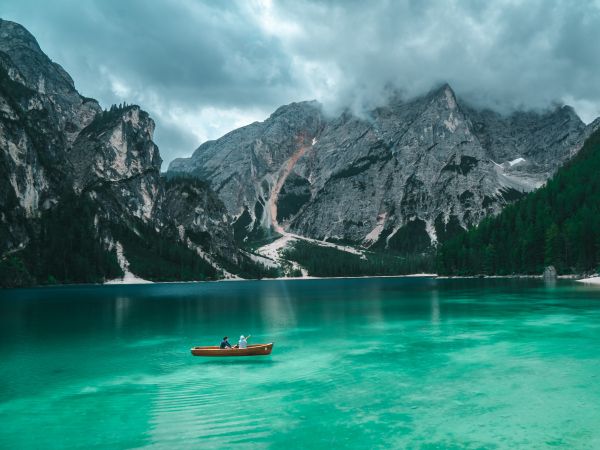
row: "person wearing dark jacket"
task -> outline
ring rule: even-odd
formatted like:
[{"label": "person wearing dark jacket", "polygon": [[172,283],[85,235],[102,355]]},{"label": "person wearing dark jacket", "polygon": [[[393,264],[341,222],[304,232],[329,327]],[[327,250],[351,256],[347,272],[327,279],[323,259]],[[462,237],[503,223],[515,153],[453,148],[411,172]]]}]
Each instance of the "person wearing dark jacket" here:
[{"label": "person wearing dark jacket", "polygon": [[220,344],[220,348],[223,349],[227,348],[231,349],[232,347],[228,341],[228,337],[226,335],[221,342]]}]

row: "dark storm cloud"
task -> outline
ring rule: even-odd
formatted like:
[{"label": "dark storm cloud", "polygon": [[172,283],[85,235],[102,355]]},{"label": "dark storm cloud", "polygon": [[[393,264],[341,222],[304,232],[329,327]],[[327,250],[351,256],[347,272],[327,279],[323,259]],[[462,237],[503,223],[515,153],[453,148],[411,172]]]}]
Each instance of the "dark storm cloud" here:
[{"label": "dark storm cloud", "polygon": [[[432,1],[380,2],[362,3],[325,3],[309,1],[296,1],[278,5],[278,14],[288,20],[304,24],[303,33],[288,43],[294,54],[301,54],[318,66],[330,65],[333,60],[339,74],[334,92],[330,91],[333,102],[353,103],[358,107],[380,102],[390,85],[409,95],[422,93],[438,83],[448,81],[459,93],[475,102],[505,110],[517,107],[542,108],[556,101],[569,100],[585,106],[589,101],[595,105],[597,114],[600,95],[598,72],[600,68],[600,46],[594,32],[600,28],[600,9],[597,2],[537,0],[518,1],[510,0],[487,1]],[[314,45],[313,36],[318,36],[318,45]]]},{"label": "dark storm cloud", "polygon": [[333,112],[348,106],[359,112],[384,102],[391,90],[399,90],[407,96],[421,94],[437,84],[447,80],[460,95],[475,103],[505,111],[515,108],[545,108],[556,102],[569,102],[587,122],[600,113],[600,46],[596,35],[600,25],[600,4],[596,1],[517,0],[477,1],[472,0],[390,1],[238,1],[56,1],[6,0],[0,6],[0,16],[23,24],[37,37],[43,49],[70,72],[82,94],[98,98],[105,107],[123,101],[139,103],[157,120],[156,140],[166,161],[189,154],[201,141],[257,119],[261,120],[281,104],[317,97]]},{"label": "dark storm cloud", "polygon": [[35,35],[44,51],[71,74],[81,94],[96,97],[106,107],[119,102],[137,103],[149,111],[157,122],[156,138],[166,163],[175,156],[188,155],[204,139],[217,137],[232,128],[266,116],[275,106],[298,95],[290,73],[290,57],[285,54],[277,37],[264,32],[246,7],[225,2],[167,1],[163,2],[133,1],[107,1],[83,2],[60,0],[49,2],[19,0],[0,6],[0,16],[21,23]]},{"label": "dark storm cloud", "polygon": [[[178,102],[206,102],[213,105],[232,105],[264,103],[271,101],[281,87],[290,85],[288,60],[276,39],[261,32],[244,14],[240,8],[228,8],[226,2],[178,2],[116,1],[79,2],[60,0],[51,2],[47,5],[19,0],[18,10],[22,10],[25,24],[58,61],[85,76],[81,83],[90,83],[102,67],[131,88],[142,90],[148,87],[163,92]],[[28,17],[28,11],[42,9],[32,18]]]}]

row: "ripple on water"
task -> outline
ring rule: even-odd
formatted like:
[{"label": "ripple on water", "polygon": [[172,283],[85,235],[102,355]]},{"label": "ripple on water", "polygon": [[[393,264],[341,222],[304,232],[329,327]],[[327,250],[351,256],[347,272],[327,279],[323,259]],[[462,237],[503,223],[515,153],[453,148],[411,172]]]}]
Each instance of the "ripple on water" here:
[{"label": "ripple on water", "polygon": [[548,327],[568,325],[572,324],[576,319],[572,314],[551,314],[542,316],[525,320],[523,322],[523,326],[544,327]]},{"label": "ripple on water", "polygon": [[259,395],[251,401],[244,399],[238,386],[224,386],[217,383],[201,386],[194,384],[188,384],[182,387],[180,383],[168,383],[162,385],[152,407],[152,438],[161,442],[167,441],[175,432],[178,436],[178,442],[193,442],[201,438],[203,443],[220,441],[222,446],[224,442],[232,442],[241,438],[252,441],[266,436],[269,431],[269,421],[264,413],[257,407],[261,402],[272,405],[276,393]]}]

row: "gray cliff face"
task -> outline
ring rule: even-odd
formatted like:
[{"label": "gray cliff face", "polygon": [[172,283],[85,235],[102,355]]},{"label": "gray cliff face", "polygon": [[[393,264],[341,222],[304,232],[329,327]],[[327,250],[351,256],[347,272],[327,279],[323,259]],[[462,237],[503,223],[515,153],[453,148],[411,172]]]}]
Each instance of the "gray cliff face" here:
[{"label": "gray cliff face", "polygon": [[96,119],[77,136],[72,148],[68,153],[68,157],[74,168],[73,186],[77,192],[85,192],[99,202],[114,202],[113,209],[116,221],[124,210],[130,215],[147,223],[154,221],[159,215],[160,203],[164,194],[160,180],[160,168],[162,161],[157,147],[152,140],[155,124],[148,114],[136,106],[132,106],[99,114]]},{"label": "gray cliff face", "polygon": [[25,224],[27,220],[39,217],[41,212],[50,208],[57,203],[70,172],[65,152],[78,132],[90,123],[101,109],[95,101],[81,97],[73,87],[73,83],[64,70],[43,54],[34,38],[21,26],[12,22],[0,20],[0,168],[3,175],[0,181],[0,226],[3,234],[2,251],[10,251],[25,246],[29,238]]},{"label": "gray cliff face", "polygon": [[482,145],[487,151],[490,159],[497,162],[510,161],[515,155],[526,160],[507,168],[509,172],[538,173],[541,181],[545,180],[559,167],[577,152],[582,144],[580,139],[586,128],[573,109],[568,106],[561,106],[544,115],[531,112],[521,112],[515,113],[508,117],[503,117],[499,114],[488,110],[484,111],[478,111],[469,107],[465,107],[473,124],[473,130]]},{"label": "gray cliff face", "polygon": [[168,169],[172,173],[192,174],[202,179],[210,180],[210,185],[224,201],[228,211],[233,216],[238,218],[246,209],[253,220],[260,221],[267,228],[270,224],[270,213],[266,205],[278,178],[286,163],[298,149],[310,146],[314,138],[321,132],[325,122],[317,102],[303,102],[281,107],[265,121],[261,123],[255,123],[234,131],[215,141],[206,142],[197,149],[192,157],[174,160]]},{"label": "gray cliff face", "polygon": [[89,238],[103,240],[109,249],[114,249],[113,226],[123,226],[135,231],[138,223],[167,237],[186,243],[191,248],[200,252],[213,252],[234,263],[238,255],[233,240],[233,234],[223,206],[207,186],[198,186],[194,180],[168,184],[160,175],[161,160],[158,148],[153,141],[154,121],[137,106],[114,107],[104,112],[95,100],[80,96],[68,74],[42,52],[33,36],[17,23],[0,20],[0,174],[0,257],[26,247],[36,232],[36,221],[48,210],[61,206],[62,198],[74,192],[91,200],[95,207],[95,227],[97,235]]},{"label": "gray cliff face", "polygon": [[251,220],[246,229],[271,226],[318,239],[344,241],[371,247],[390,248],[402,251],[421,250],[463,228],[477,223],[485,216],[499,212],[507,203],[542,185],[549,176],[579,149],[589,131],[570,107],[561,107],[547,113],[519,112],[506,117],[490,111],[480,111],[460,102],[447,84],[424,96],[407,102],[394,99],[386,106],[373,110],[367,118],[359,118],[347,113],[333,119],[324,117],[317,103],[299,103],[281,108],[264,122],[239,129],[216,141],[205,143],[190,158],[175,160],[168,169],[170,173],[193,173],[208,181],[220,196],[231,214],[238,217],[246,209]]},{"label": "gray cliff face", "polygon": [[230,218],[223,203],[212,189],[206,184],[196,179],[174,177],[166,181],[164,199],[162,203],[162,211],[164,223],[171,223],[177,230],[180,239],[189,240],[199,246],[204,252],[224,258],[229,261],[238,262],[239,258],[233,236]]},{"label": "gray cliff face", "polygon": [[215,256],[234,263],[238,261],[239,255],[235,246],[232,229],[223,204],[209,187],[195,179],[183,177],[166,180],[160,176],[161,159],[158,148],[153,142],[154,122],[145,111],[134,105],[107,111],[97,115],[96,119],[78,135],[68,156],[73,168],[73,186],[75,191],[89,197],[97,207],[98,223],[109,223],[108,228],[98,230],[105,240],[112,241],[110,224],[127,225],[136,230],[136,222],[148,225],[165,238],[180,242],[204,255]]}]

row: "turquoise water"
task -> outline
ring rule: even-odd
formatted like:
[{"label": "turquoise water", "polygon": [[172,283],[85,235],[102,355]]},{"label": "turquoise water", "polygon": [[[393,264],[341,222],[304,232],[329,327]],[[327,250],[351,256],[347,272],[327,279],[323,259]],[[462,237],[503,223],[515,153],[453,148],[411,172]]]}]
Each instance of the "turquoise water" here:
[{"label": "turquoise water", "polygon": [[[0,448],[82,448],[254,448],[550,448],[587,449],[600,448],[600,289],[569,282],[548,285],[536,280],[349,279],[345,280],[262,281],[128,286],[63,287],[0,292]],[[217,344],[224,333],[234,337],[251,332],[251,342],[276,342],[271,357],[236,359],[209,359],[190,356],[189,346]]]}]

